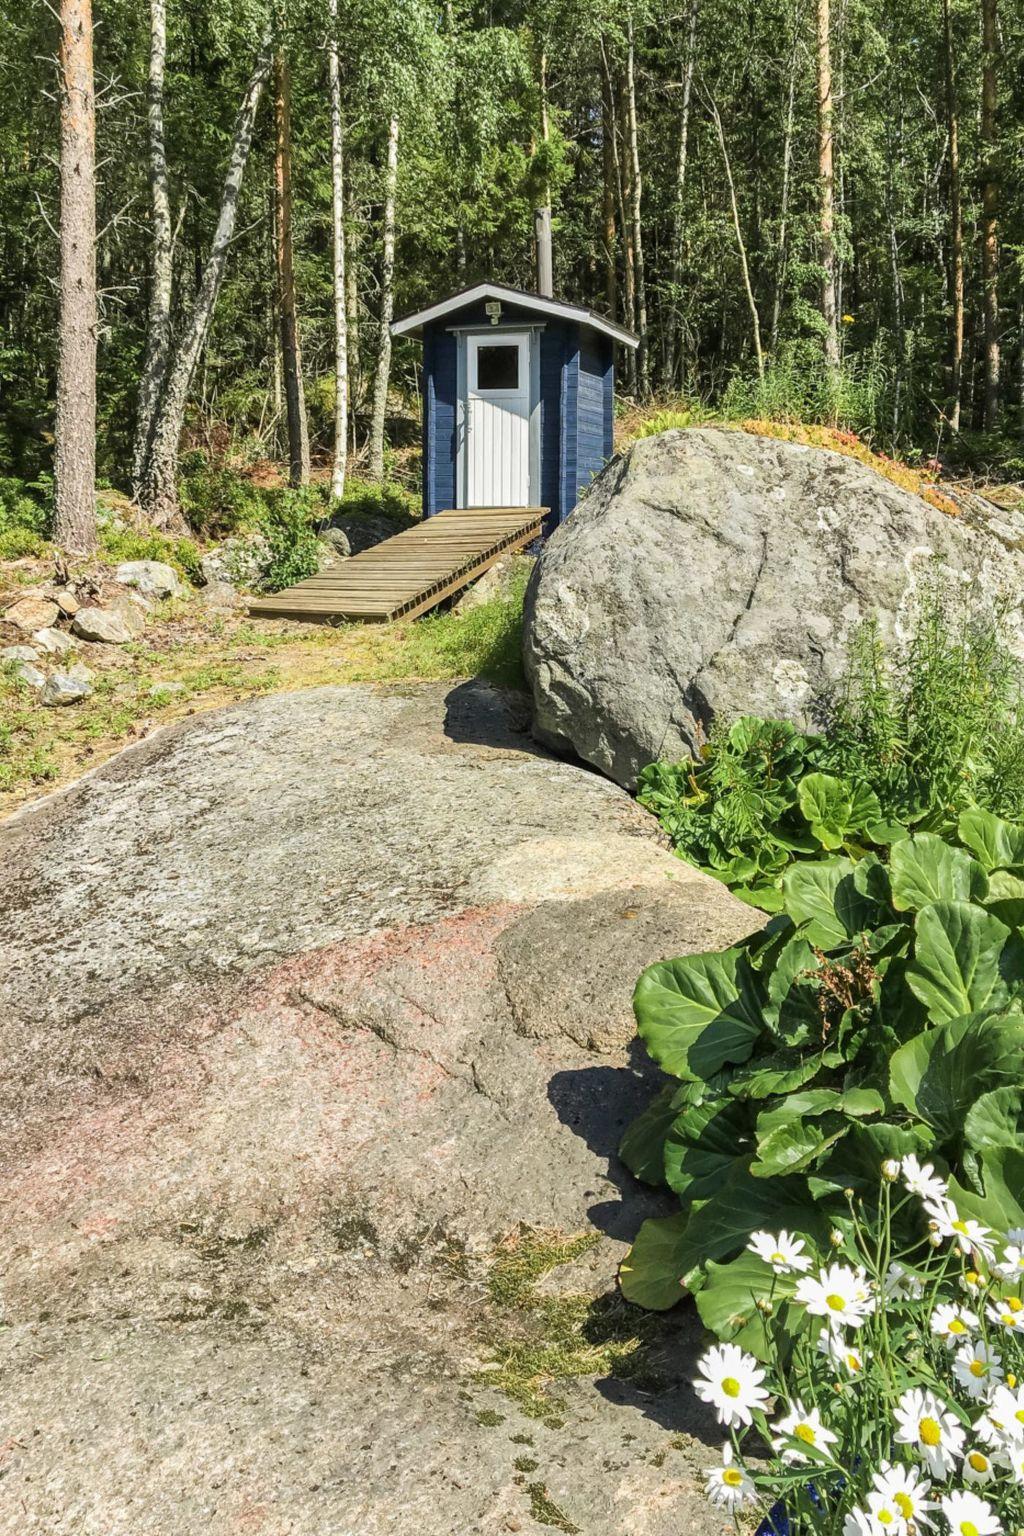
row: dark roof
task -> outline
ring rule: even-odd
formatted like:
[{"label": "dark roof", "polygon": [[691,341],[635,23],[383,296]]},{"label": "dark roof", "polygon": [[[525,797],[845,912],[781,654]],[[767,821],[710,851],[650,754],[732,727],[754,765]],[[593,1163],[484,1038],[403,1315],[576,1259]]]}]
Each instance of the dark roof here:
[{"label": "dark roof", "polygon": [[502,299],[538,313],[569,320],[589,327],[629,347],[637,347],[640,339],[626,328],[585,307],[492,282],[480,282],[461,290],[434,304],[399,319],[390,327],[394,335],[419,334],[424,324],[443,317],[480,300]]}]

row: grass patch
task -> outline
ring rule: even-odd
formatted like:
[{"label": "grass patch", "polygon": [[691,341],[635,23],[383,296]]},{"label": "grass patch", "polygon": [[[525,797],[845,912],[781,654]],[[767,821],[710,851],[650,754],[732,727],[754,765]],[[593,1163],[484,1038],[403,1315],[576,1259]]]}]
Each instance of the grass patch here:
[{"label": "grass patch", "polygon": [[539,1482],[528,1484],[526,1490],[530,1497],[532,1517],[540,1524],[555,1528],[563,1532],[568,1536],[579,1536],[580,1528],[573,1523],[557,1503],[551,1498],[545,1485]]}]

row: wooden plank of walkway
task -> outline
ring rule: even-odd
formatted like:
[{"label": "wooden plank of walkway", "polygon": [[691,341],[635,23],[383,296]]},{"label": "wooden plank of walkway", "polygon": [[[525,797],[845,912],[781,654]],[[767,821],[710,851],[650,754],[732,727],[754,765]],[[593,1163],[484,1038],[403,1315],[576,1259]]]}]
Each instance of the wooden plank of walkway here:
[{"label": "wooden plank of walkway", "polygon": [[541,533],[545,507],[451,509],[442,512],[325,571],[280,592],[250,601],[248,610],[253,616],[290,618],[306,622],[383,621],[415,617],[462,589],[503,555],[532,543]]}]

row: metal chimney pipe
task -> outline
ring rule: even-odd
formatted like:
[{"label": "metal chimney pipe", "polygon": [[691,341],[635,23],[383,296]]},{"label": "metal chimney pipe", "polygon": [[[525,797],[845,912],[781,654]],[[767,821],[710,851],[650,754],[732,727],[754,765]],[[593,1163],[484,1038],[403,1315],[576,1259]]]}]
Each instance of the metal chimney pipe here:
[{"label": "metal chimney pipe", "polygon": [[539,295],[553,298],[553,272],[551,210],[549,206],[535,208],[535,237],[537,272],[537,290]]}]

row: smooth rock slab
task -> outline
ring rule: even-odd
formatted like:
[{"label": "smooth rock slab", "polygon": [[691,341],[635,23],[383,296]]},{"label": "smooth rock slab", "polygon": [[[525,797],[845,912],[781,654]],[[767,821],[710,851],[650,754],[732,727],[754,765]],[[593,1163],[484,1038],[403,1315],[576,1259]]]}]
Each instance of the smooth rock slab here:
[{"label": "smooth rock slab", "polygon": [[166,599],[177,595],[183,591],[183,585],[176,571],[166,563],[154,560],[125,561],[116,568],[115,578],[117,582],[136,589],[145,596],[160,599]]},{"label": "smooth rock slab", "polygon": [[86,640],[112,644],[127,644],[139,634],[144,627],[144,620],[133,616],[133,610],[125,603],[117,607],[104,608],[95,605],[79,609],[72,622],[72,628],[77,635]]},{"label": "smooth rock slab", "polygon": [[0,612],[0,619],[28,633],[51,626],[59,618],[60,610],[56,603],[47,596],[43,597],[28,594],[14,602]]},{"label": "smooth rock slab", "polygon": [[0,1252],[8,1327],[0,1336],[5,1384],[4,1494],[22,1532],[74,1528],[87,1536],[254,1530],[318,1536],[452,1536],[452,1532],[536,1532],[534,1482],[585,1536],[666,1536],[720,1528],[697,1489],[707,1447],[671,1448],[670,1431],[716,1436],[680,1381],[697,1345],[693,1317],[667,1323],[649,1383],[580,1380],[552,1389],[566,1404],[544,1424],[487,1384],[499,1342],[537,1324],[492,1302],[485,1282],[498,1241],[526,1227],[601,1234],[575,1287],[600,1294],[641,1218],[660,1206],[616,1164],[614,1147],[653,1086],[627,1046],[628,998],[640,966],[681,948],[722,945],[749,931],[757,916],[663,849],[653,822],[614,786],[532,748],[517,704],[482,687],[336,688],[273,696],[172,726],[0,827],[0,890],[8,919],[0,934]]}]

